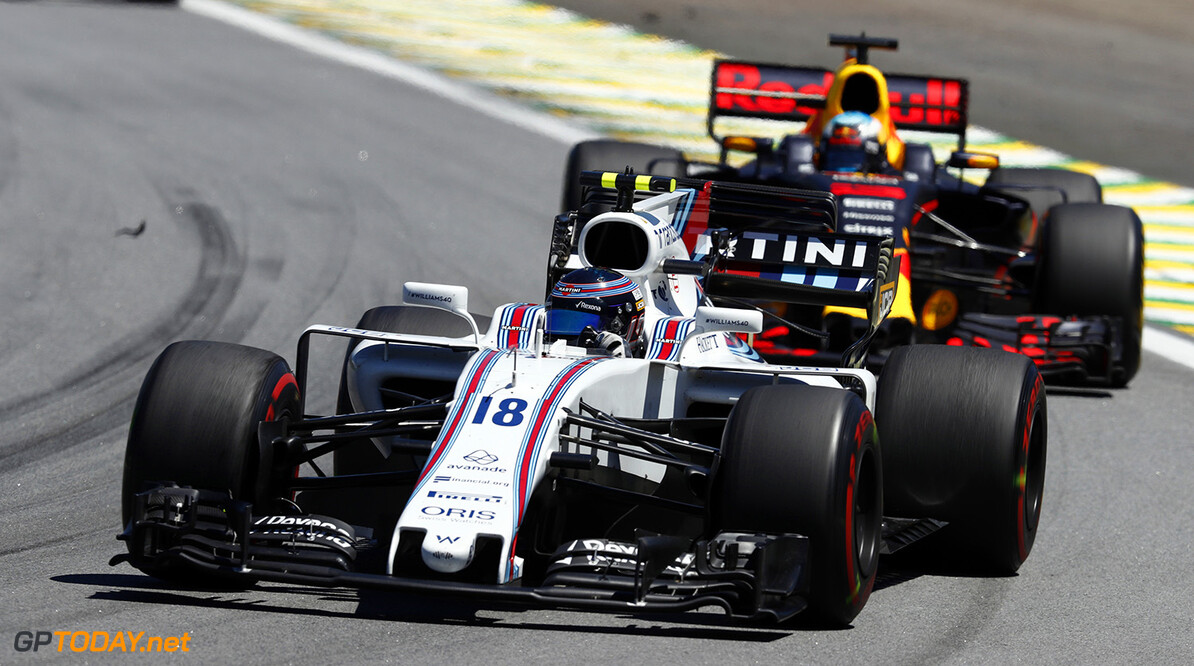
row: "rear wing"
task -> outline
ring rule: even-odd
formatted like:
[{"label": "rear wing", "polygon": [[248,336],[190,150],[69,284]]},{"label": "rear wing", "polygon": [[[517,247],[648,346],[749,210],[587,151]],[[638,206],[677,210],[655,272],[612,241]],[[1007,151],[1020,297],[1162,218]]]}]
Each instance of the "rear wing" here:
[{"label": "rear wing", "polygon": [[[825,105],[826,97],[834,78],[834,72],[826,69],[716,59],[712,70],[710,102],[707,123],[708,134],[720,144],[721,140],[715,130],[715,120],[719,117],[759,118],[780,121],[804,122]],[[968,117],[968,80],[901,74],[886,74],[891,119],[899,129],[945,133],[959,136],[959,150],[964,149]]]},{"label": "rear wing", "polygon": [[711,235],[707,255],[701,258],[712,268],[705,281],[705,292],[716,301],[717,296],[756,301],[779,301],[803,305],[856,307],[866,312],[869,325],[866,333],[844,351],[841,363],[845,367],[862,367],[871,341],[894,304],[901,259],[893,254],[893,238],[868,235],[804,233],[789,234],[746,231],[717,248],[716,234]]},{"label": "rear wing", "polygon": [[883,294],[887,289],[893,289],[898,272],[891,267],[899,261],[893,255],[892,238],[861,234],[788,233],[747,230],[731,234],[727,242],[720,242],[713,234],[697,251],[693,259],[714,264],[706,283],[707,294],[758,300],[772,300],[809,305],[857,307],[866,310],[875,324],[890,311],[890,303],[884,303]]}]

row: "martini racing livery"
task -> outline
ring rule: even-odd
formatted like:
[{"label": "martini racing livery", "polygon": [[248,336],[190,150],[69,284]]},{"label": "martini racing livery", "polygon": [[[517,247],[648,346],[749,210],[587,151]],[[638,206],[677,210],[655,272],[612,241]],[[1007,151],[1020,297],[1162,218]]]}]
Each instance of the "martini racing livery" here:
[{"label": "martini racing livery", "polygon": [[[740,184],[593,172],[582,175],[587,188],[612,195],[612,209],[587,220],[576,239],[565,238],[573,215],[556,220],[554,247],[578,247],[578,268],[564,272],[548,305],[510,302],[486,318],[470,314],[465,287],[411,282],[404,286],[402,305],[373,308],[356,327],[313,325],[299,337],[295,369],[274,353],[233,344],[196,341],[174,343],[160,355],[145,378],[129,428],[122,496],[124,560],[156,578],[236,586],[264,582],[446,594],[557,607],[632,612],[682,611],[710,606],[747,619],[783,620],[803,611],[840,626],[854,621],[874,586],[879,558],[917,541],[949,549],[978,573],[1001,575],[1017,570],[1031,551],[1040,518],[1047,438],[1046,398],[1038,369],[1022,356],[972,348],[906,347],[892,354],[879,378],[865,368],[868,344],[894,302],[899,268],[890,238],[835,232],[838,205],[832,194]],[[746,341],[764,330],[762,311],[711,305],[710,297],[760,293],[790,303],[852,306],[865,312],[869,328],[839,366],[770,365]],[[318,335],[347,342],[336,415],[310,415],[305,405],[311,340]],[[579,294],[607,312],[597,333],[565,327],[590,309],[559,301]],[[609,345],[610,337],[637,336],[642,345]],[[683,240],[695,233],[697,254]]]},{"label": "martini racing livery", "polygon": [[[847,58],[837,70],[724,60],[714,62],[707,124],[710,136],[722,147],[718,163],[697,162],[670,148],[608,140],[585,141],[573,147],[565,173],[564,208],[575,209],[583,204],[583,190],[575,175],[587,169],[634,169],[641,173],[798,187],[837,194],[843,232],[893,237],[902,262],[901,295],[880,346],[918,342],[989,347],[1027,354],[1051,381],[1127,385],[1139,368],[1143,317],[1143,231],[1133,209],[1103,203],[1099,182],[1088,174],[1056,169],[1000,168],[997,156],[966,151],[969,82],[953,78],[885,73],[869,63],[869,50],[897,48],[896,39],[831,36],[829,44],[847,48]],[[775,359],[820,353],[840,344],[778,329],[755,344],[760,353]],[[832,308],[790,316],[848,339],[866,327],[854,312]],[[936,164],[930,145],[902,139],[901,130],[957,135],[957,148],[944,164]],[[795,128],[777,140],[726,132],[742,119],[762,119]],[[833,155],[851,143],[864,154],[862,129],[873,149],[852,168],[843,168]],[[991,169],[982,186],[961,178],[964,169]],[[833,124],[857,115],[874,124],[871,133],[859,124]],[[746,152],[750,159],[736,167],[728,157]]]}]

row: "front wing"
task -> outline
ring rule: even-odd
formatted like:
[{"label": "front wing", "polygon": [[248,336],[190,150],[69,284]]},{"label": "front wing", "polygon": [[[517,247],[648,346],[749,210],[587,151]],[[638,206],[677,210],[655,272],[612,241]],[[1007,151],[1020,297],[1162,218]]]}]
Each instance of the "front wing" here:
[{"label": "front wing", "polygon": [[[629,612],[681,612],[713,606],[733,616],[758,621],[782,622],[805,609],[809,581],[807,536],[795,534],[774,535],[722,533],[706,541],[637,531],[635,543],[621,543],[603,539],[586,539],[563,544],[552,557],[542,581],[532,587],[518,582],[504,585],[393,576],[358,570],[359,556],[376,547],[371,530],[354,527],[330,517],[309,515],[256,515],[252,505],[224,494],[168,484],[136,494],[132,518],[119,538],[128,544],[128,553],[114,556],[109,564],[128,562],[152,575],[188,569],[247,586],[260,581],[328,587],[340,587],[465,596],[479,601],[518,602],[544,607]],[[883,553],[893,552],[937,530],[945,523],[929,520],[894,520],[885,524]]]},{"label": "front wing", "polygon": [[989,347],[1026,355],[1033,360],[1042,376],[1051,381],[1073,383],[1110,382],[1115,363],[1122,359],[1122,324],[1118,318],[1098,316],[1064,318],[1046,315],[1013,315],[967,314],[962,316],[946,342],[950,345]]}]

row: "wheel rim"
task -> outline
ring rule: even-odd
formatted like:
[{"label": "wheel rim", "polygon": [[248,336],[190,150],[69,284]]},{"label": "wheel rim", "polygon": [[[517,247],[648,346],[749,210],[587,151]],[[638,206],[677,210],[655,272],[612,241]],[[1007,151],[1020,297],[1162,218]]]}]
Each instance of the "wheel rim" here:
[{"label": "wheel rim", "polygon": [[1026,454],[1024,474],[1024,516],[1025,526],[1028,531],[1035,530],[1039,518],[1042,504],[1045,467],[1045,450],[1043,438],[1039,422],[1040,417],[1038,412],[1030,423],[1029,445]]},{"label": "wheel rim", "polygon": [[853,512],[855,555],[859,572],[862,577],[868,577],[876,570],[879,554],[879,544],[881,532],[881,493],[879,488],[878,471],[872,451],[867,447],[862,452],[858,463]]}]

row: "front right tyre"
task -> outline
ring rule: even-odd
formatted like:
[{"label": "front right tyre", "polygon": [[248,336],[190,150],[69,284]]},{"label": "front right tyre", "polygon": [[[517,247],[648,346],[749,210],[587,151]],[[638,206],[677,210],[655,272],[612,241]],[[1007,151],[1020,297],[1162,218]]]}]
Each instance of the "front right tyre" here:
[{"label": "front right tyre", "polygon": [[883,474],[879,445],[871,413],[857,395],[841,389],[797,385],[756,386],[742,395],[730,414],[723,437],[721,459],[714,476],[714,494],[711,504],[713,526],[720,531],[803,534],[809,538],[808,611],[814,616],[835,625],[848,625],[864,607],[875,582],[881,541],[883,506]]}]

